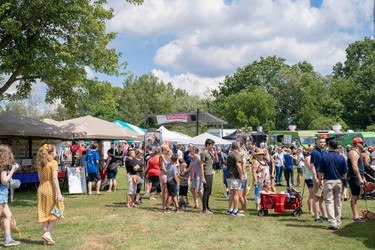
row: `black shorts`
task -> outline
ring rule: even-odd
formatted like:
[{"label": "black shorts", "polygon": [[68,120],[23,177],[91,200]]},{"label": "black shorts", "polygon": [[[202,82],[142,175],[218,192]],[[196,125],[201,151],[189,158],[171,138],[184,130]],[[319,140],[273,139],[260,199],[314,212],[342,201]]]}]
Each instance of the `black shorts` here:
[{"label": "black shorts", "polygon": [[101,177],[99,172],[95,172],[97,173],[88,173],[88,181],[90,182],[97,181],[101,181]]},{"label": "black shorts", "polygon": [[151,190],[150,191],[151,193],[157,191],[157,193],[160,193],[161,191],[160,185],[160,181],[159,176],[151,176],[149,177],[148,178],[149,182],[153,183],[152,184]]},{"label": "black shorts", "polygon": [[176,184],[174,180],[171,180],[167,182],[167,184],[168,196],[175,197],[176,197]]},{"label": "black shorts", "polygon": [[181,186],[180,184],[179,189],[179,195],[182,196],[187,196],[188,190],[188,186]]},{"label": "black shorts", "polygon": [[357,178],[349,178],[348,182],[349,184],[349,186],[351,190],[352,195],[357,196],[359,196],[361,192],[361,186]]},{"label": "black shorts", "polygon": [[311,179],[305,179],[305,182],[308,188],[313,188],[313,180]]}]

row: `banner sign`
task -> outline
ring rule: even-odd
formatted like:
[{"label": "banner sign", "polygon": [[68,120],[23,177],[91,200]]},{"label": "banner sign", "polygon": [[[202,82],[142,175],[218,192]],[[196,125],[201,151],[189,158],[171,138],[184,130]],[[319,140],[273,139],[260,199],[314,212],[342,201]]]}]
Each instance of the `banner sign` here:
[{"label": "banner sign", "polygon": [[156,116],[158,124],[161,124],[175,122],[181,122],[188,123],[188,119],[189,115],[187,114],[168,114],[166,115],[158,115]]}]

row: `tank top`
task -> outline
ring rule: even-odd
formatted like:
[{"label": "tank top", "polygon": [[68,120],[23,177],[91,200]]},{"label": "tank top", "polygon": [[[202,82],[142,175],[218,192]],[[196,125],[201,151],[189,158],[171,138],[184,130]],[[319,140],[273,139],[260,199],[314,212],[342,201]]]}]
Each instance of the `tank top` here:
[{"label": "tank top", "polygon": [[198,155],[193,159],[191,159],[191,163],[193,168],[194,174],[194,175],[201,176],[202,176],[200,165],[200,159]]},{"label": "tank top", "polygon": [[[359,155],[358,164],[357,162],[358,167],[361,177],[364,177],[364,164],[362,156],[356,150],[352,149],[353,150]],[[355,178],[357,177],[353,169],[353,167],[350,159],[347,159],[348,171],[348,177]]]},{"label": "tank top", "polygon": [[148,162],[148,176],[159,176],[160,172],[159,155],[158,155],[150,158]]}]

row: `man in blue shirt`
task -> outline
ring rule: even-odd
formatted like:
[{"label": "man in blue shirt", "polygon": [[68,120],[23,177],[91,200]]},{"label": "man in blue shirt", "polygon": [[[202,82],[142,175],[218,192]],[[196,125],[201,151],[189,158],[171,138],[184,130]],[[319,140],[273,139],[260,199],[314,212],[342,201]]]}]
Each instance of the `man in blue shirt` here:
[{"label": "man in blue shirt", "polygon": [[320,167],[318,171],[318,176],[319,184],[321,184],[321,180],[323,176],[324,182],[324,198],[328,216],[329,225],[328,229],[333,230],[337,230],[341,225],[341,197],[343,185],[342,180],[346,178],[346,175],[348,171],[346,162],[344,157],[342,156],[336,151],[338,147],[338,142],[332,138],[328,143],[328,147],[329,149],[328,153],[323,154],[321,163]]},{"label": "man in blue shirt", "polygon": [[316,145],[311,154],[310,161],[310,167],[313,174],[313,210],[315,218],[315,222],[323,222],[319,215],[319,207],[322,214],[323,219],[327,221],[326,208],[324,203],[324,199],[322,195],[323,193],[323,186],[318,183],[322,183],[318,180],[317,172],[318,174],[320,166],[321,165],[322,157],[325,151],[324,149],[326,144],[326,141],[324,137],[320,136],[316,139]]},{"label": "man in blue shirt", "polygon": [[96,193],[97,195],[101,195],[100,189],[101,183],[101,179],[98,166],[99,166],[99,155],[97,151],[98,149],[98,144],[94,143],[91,150],[85,155],[85,161],[87,162],[88,182],[88,194],[91,195],[92,193],[92,182],[97,181],[96,186]]}]

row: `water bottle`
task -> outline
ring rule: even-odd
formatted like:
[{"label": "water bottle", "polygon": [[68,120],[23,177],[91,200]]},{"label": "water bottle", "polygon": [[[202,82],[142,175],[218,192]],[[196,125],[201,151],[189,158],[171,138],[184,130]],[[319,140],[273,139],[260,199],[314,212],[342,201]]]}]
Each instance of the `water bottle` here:
[{"label": "water bottle", "polygon": [[254,195],[257,196],[258,196],[259,192],[259,188],[258,185],[256,185],[254,191]]}]

